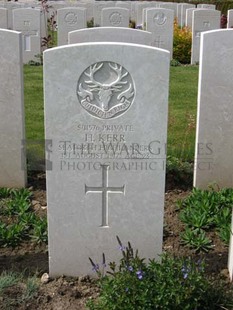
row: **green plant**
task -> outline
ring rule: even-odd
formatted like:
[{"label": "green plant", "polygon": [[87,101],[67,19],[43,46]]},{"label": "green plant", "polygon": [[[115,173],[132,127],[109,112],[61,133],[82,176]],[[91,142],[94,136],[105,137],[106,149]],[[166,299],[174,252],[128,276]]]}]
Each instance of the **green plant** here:
[{"label": "green plant", "polygon": [[25,302],[33,298],[36,294],[38,290],[39,286],[39,282],[36,276],[32,276],[34,277],[29,277],[26,281],[25,289],[21,297],[21,301]]},{"label": "green plant", "polygon": [[180,63],[185,64],[189,64],[191,60],[191,50],[192,38],[192,34],[189,28],[185,27],[181,28],[178,24],[177,20],[175,20],[174,23],[174,28],[173,47],[173,58],[179,61]]},{"label": "green plant", "polygon": [[229,244],[231,224],[231,218],[233,203],[233,189],[222,189],[216,192],[212,186],[209,190],[202,190],[194,188],[190,196],[181,201],[177,204],[180,209],[180,213],[179,215],[180,219],[186,226],[185,232],[182,238],[186,245],[190,244],[191,247],[195,248],[195,244],[199,246],[199,250],[202,241],[205,249],[208,244],[207,239],[204,232],[213,229],[218,233],[223,242]]},{"label": "green plant", "polygon": [[0,199],[7,198],[9,197],[11,193],[11,189],[7,188],[0,188]]},{"label": "green plant", "polygon": [[[229,305],[231,296],[228,296],[220,284],[213,287],[206,277],[203,262],[195,262],[190,259],[185,258],[176,258],[165,254],[161,256],[161,263],[151,259],[147,264],[144,259],[140,259],[137,251],[134,251],[129,242],[125,248],[118,237],[119,246],[123,256],[118,265],[114,262],[109,264],[110,272],[106,273],[100,271],[100,266],[91,260],[92,267],[99,277],[99,283],[101,291],[100,296],[96,301],[90,300],[86,305],[92,310],[154,310],[158,309],[169,310],[210,310],[219,309],[223,306]],[[219,292],[216,295],[215,291]]]},{"label": "green plant", "polygon": [[4,289],[5,289],[9,287],[14,285],[20,281],[21,279],[18,274],[10,271],[10,272],[3,271],[0,275],[0,296]]},{"label": "green plant", "polygon": [[27,225],[24,224],[26,223],[15,223],[7,225],[3,223],[1,223],[0,226],[0,247],[5,247],[9,246],[14,247],[18,246],[22,240],[26,237],[26,233],[28,229]]},{"label": "green plant", "polygon": [[177,59],[173,59],[170,61],[170,65],[174,67],[181,66],[181,64]]},{"label": "green plant", "polygon": [[191,248],[195,249],[196,252],[201,252],[199,251],[208,252],[212,247],[213,249],[213,244],[212,246],[211,241],[206,235],[204,230],[200,229],[194,229],[186,228],[184,232],[181,235],[181,239],[183,243]]},{"label": "green plant", "polygon": [[94,18],[90,19],[92,20],[87,21],[87,28],[91,28],[94,27]]},{"label": "green plant", "polygon": [[0,189],[0,192],[2,196],[0,203],[2,217],[0,223],[0,247],[5,247],[9,246],[14,247],[18,246],[21,242],[31,238],[34,242],[40,243],[44,242],[47,243],[47,219],[37,216],[34,212],[31,207],[31,197],[32,193],[27,189],[13,189],[9,190],[5,189],[4,190]]},{"label": "green plant", "polygon": [[131,20],[130,18],[129,27],[130,28],[136,29],[134,28],[136,28],[136,24],[135,20]]},{"label": "green plant", "polygon": [[42,218],[38,217],[34,222],[33,226],[32,235],[32,240],[37,243],[47,243],[48,241],[47,224],[47,220],[46,218]]},{"label": "green plant", "polygon": [[177,184],[175,185],[180,185],[185,184],[186,187],[191,187],[192,183],[193,175],[193,164],[181,160],[174,156],[168,154],[166,164],[166,168],[167,182]]}]

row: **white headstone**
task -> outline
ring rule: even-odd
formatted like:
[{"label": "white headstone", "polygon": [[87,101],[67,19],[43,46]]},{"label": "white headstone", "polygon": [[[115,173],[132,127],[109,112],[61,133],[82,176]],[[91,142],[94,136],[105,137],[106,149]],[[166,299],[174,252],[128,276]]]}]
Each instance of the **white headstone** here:
[{"label": "white headstone", "polygon": [[159,7],[162,8],[169,9],[174,11],[174,18],[177,17],[177,3],[169,2],[165,3],[163,3],[159,4]]},{"label": "white headstone", "polygon": [[194,186],[202,189],[206,189],[210,183],[216,182],[220,188],[225,187],[233,187],[233,163],[232,159],[233,141],[232,135],[233,129],[233,111],[232,107],[233,89],[232,85],[233,65],[233,30],[229,29],[206,32],[201,35],[200,59],[199,76],[198,99],[197,130],[196,128],[196,148],[194,178]]},{"label": "white headstone", "polygon": [[229,10],[228,9],[227,20],[227,28],[233,28],[233,9]]},{"label": "white headstone", "polygon": [[153,37],[153,39],[152,46],[157,47],[168,50],[170,53],[171,60],[172,59],[173,49],[173,31],[174,15],[174,11],[172,10],[160,8],[156,8],[154,9],[147,9],[146,12],[146,30],[152,33]]},{"label": "white headstone", "polygon": [[6,8],[0,8],[0,28],[3,29],[7,29],[8,27],[8,13]]},{"label": "white headstone", "polygon": [[20,33],[13,31],[0,29],[0,48],[1,52],[0,57],[0,66],[1,70],[0,79],[0,143],[0,166],[1,170],[0,179],[0,187],[14,187],[18,188],[26,186],[26,166],[25,153],[23,150],[23,140],[25,139],[24,116],[24,104],[23,82],[22,43],[22,38]]},{"label": "white headstone", "polygon": [[5,4],[5,8],[7,8],[8,12],[8,29],[13,29],[13,10],[16,9],[22,8],[22,4],[21,4],[17,2],[8,2],[6,3]]},{"label": "white headstone", "polygon": [[106,8],[102,9],[101,14],[101,26],[106,27],[126,27],[126,29],[129,25],[129,10],[127,9],[116,7],[112,7],[114,8]]},{"label": "white headstone", "polygon": [[165,173],[164,166],[165,152],[157,152],[166,146],[168,92],[170,57],[167,51],[145,46],[121,43],[91,43],[73,45],[46,50],[44,56],[45,114],[46,139],[52,139],[53,147],[51,158],[53,169],[47,172],[47,188],[49,231],[49,263],[51,276],[66,275],[75,276],[93,273],[88,257],[92,258],[95,262],[99,261],[105,252],[107,262],[119,260],[121,255],[116,243],[117,234],[125,245],[128,240],[139,250],[139,254],[146,258],[156,257],[162,250],[163,213],[165,182]]},{"label": "white headstone", "polygon": [[189,4],[182,4],[181,9],[181,16],[180,25],[181,27],[185,26],[186,17],[186,13],[187,9],[191,9],[191,8],[195,9],[195,5]]},{"label": "white headstone", "polygon": [[192,15],[193,10],[197,9],[195,8],[190,8],[186,10],[186,15],[185,26],[189,28],[190,28],[191,31],[192,29],[192,21],[193,13]]},{"label": "white headstone", "polygon": [[68,43],[71,44],[77,43],[94,42],[120,42],[140,44],[147,45],[151,46],[153,37],[151,32],[143,31],[135,29],[128,28],[112,27],[98,27],[94,28],[90,28],[71,32],[68,35]]},{"label": "white headstone", "polygon": [[13,12],[13,28],[14,30],[22,32],[23,36],[23,63],[27,63],[31,60],[38,60],[35,56],[41,53],[41,36],[40,32],[41,28],[40,20],[41,22],[40,10],[27,8],[25,9],[15,9]]},{"label": "white headstone", "polygon": [[68,33],[75,30],[82,29],[87,27],[86,10],[85,8],[77,8],[71,7],[67,8],[57,9],[57,21],[58,29],[57,33],[58,41],[58,46],[64,45],[68,44]]},{"label": "white headstone", "polygon": [[87,21],[91,21],[94,16],[93,10],[94,4],[92,3],[81,3],[77,2],[77,4],[75,6],[79,8],[85,8],[86,10],[86,17]]},{"label": "white headstone", "polygon": [[135,22],[135,24],[137,19],[136,4],[137,4],[136,1],[132,1],[131,4],[131,20]]},{"label": "white headstone", "polygon": [[136,5],[136,12],[137,16],[136,19],[137,17],[136,23],[137,21],[137,25],[140,25],[145,26],[141,24],[143,24],[143,9],[150,8],[154,7],[154,9],[157,5],[153,3],[147,2],[137,2]]},{"label": "white headstone", "polygon": [[95,1],[94,10],[94,26],[100,26],[101,24],[101,12],[103,8],[114,7],[115,5],[116,4],[111,1],[97,1],[96,3]]},{"label": "white headstone", "polygon": [[220,16],[221,12],[216,10],[200,9],[196,9],[198,10],[193,10],[192,25],[192,43],[191,60],[191,64],[199,63],[200,43],[200,36],[201,32],[218,29],[220,28]]},{"label": "white headstone", "polygon": [[216,5],[212,4],[197,4],[197,8],[205,9],[209,9],[210,11],[210,9],[215,10],[216,9]]},{"label": "white headstone", "polygon": [[116,7],[119,7],[127,9],[130,11],[131,11],[131,3],[126,1],[117,1],[116,3]]}]

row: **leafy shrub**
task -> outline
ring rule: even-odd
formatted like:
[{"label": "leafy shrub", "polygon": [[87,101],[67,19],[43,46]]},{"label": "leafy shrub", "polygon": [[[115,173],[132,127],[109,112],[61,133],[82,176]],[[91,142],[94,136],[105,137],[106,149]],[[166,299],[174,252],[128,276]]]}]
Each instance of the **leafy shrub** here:
[{"label": "leafy shrub", "polygon": [[187,161],[183,161],[176,157],[168,155],[167,157],[166,166],[166,182],[167,184],[176,186],[179,185],[181,189],[183,187],[187,188],[192,186],[193,176],[193,165]]},{"label": "leafy shrub", "polygon": [[189,64],[191,59],[191,52],[192,38],[192,34],[189,28],[187,27],[183,27],[181,28],[178,24],[177,20],[175,18],[174,25],[174,29],[173,48],[173,58],[183,64]]},{"label": "leafy shrub", "polygon": [[[91,300],[86,305],[92,310],[154,310],[158,309],[169,310],[209,310],[220,309],[222,305],[226,306],[230,301],[230,296],[228,297],[221,285],[212,285],[205,275],[204,270],[204,264],[201,262],[194,262],[189,259],[175,258],[166,254],[161,257],[161,263],[151,259],[147,265],[144,261],[144,259],[140,259],[136,250],[135,254],[130,244],[126,247],[123,246],[118,238],[122,252],[122,256],[118,268],[114,262],[109,264],[111,271],[108,276],[104,272],[100,271],[100,267],[91,260],[93,268],[97,273],[99,277],[99,283],[101,288],[100,297],[95,301]],[[105,267],[105,258],[103,264]]]},{"label": "leafy shrub", "polygon": [[208,251],[210,248],[210,240],[206,236],[205,232],[211,229],[215,229],[222,241],[228,245],[229,244],[231,229],[231,218],[233,203],[233,189],[222,189],[218,191],[210,190],[202,190],[194,188],[190,196],[183,200],[178,202],[179,207],[181,208],[180,219],[186,226],[185,231],[182,235],[182,239],[185,244],[197,250],[201,250]]},{"label": "leafy shrub", "polygon": [[0,224],[0,247],[14,247],[18,246],[21,242],[26,240],[31,239],[35,242],[40,243],[44,242],[47,243],[47,218],[41,218],[37,215],[36,215],[31,207],[31,197],[32,193],[27,189],[12,189],[0,188],[0,213],[1,217]]}]

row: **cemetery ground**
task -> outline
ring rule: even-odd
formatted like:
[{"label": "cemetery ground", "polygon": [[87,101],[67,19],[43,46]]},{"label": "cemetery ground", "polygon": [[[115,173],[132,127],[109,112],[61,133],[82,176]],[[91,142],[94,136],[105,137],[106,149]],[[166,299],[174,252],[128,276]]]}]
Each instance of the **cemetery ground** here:
[{"label": "cemetery ground", "polygon": [[[43,164],[43,138],[44,134],[43,123],[43,115],[42,66],[25,66],[24,70],[26,123],[26,139],[37,143],[28,143],[28,189],[17,191],[4,189],[0,189],[0,309],[85,309],[86,300],[98,298],[99,288],[95,281],[88,277],[73,278],[63,277],[48,280],[44,274],[48,272],[48,264],[46,214],[47,210],[46,195],[45,173],[41,171],[29,171]],[[222,284],[222,292],[229,293],[233,301],[233,288],[228,278],[227,265],[229,230],[226,225],[230,220],[233,193],[229,190],[218,191],[217,184],[211,185],[216,191],[192,191],[192,178],[195,132],[197,87],[198,66],[179,66],[171,67],[170,80],[168,143],[167,178],[166,184],[163,251],[178,257],[191,257],[196,265],[201,261],[205,261],[205,276],[210,282],[218,295],[214,297],[216,301],[215,308],[211,305],[204,309],[233,309],[233,305],[223,305],[223,300],[218,287]],[[174,287],[179,285],[174,281],[169,284],[172,293]],[[204,216],[200,216],[199,209],[204,205]],[[159,309],[185,309],[183,308],[164,308]],[[220,210],[222,205],[225,205],[224,211]],[[118,247],[117,239],[113,247]],[[190,208],[195,216],[191,217]],[[189,277],[188,272],[183,277]],[[172,273],[172,268],[167,274]],[[90,271],[92,266],[90,262]],[[207,302],[209,297],[207,293]]]}]

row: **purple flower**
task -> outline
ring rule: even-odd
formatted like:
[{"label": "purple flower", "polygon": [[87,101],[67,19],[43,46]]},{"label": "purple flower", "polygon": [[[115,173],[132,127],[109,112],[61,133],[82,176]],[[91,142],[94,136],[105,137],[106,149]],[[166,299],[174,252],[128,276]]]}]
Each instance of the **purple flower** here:
[{"label": "purple flower", "polygon": [[128,286],[125,290],[127,293],[129,290]]},{"label": "purple flower", "polygon": [[125,250],[125,246],[121,245],[120,244],[119,248],[122,252],[123,251]]},{"label": "purple flower", "polygon": [[186,279],[188,277],[189,269],[185,266],[183,266],[181,270],[181,271],[183,274],[183,278]]},{"label": "purple flower", "polygon": [[100,271],[99,270],[99,265],[98,264],[94,264],[92,270],[96,272]]},{"label": "purple flower", "polygon": [[133,271],[133,267],[131,266],[130,266],[126,268],[128,269],[128,270],[132,272]]},{"label": "purple flower", "polygon": [[139,280],[142,280],[143,278],[143,272],[140,270],[136,272],[136,274]]}]

